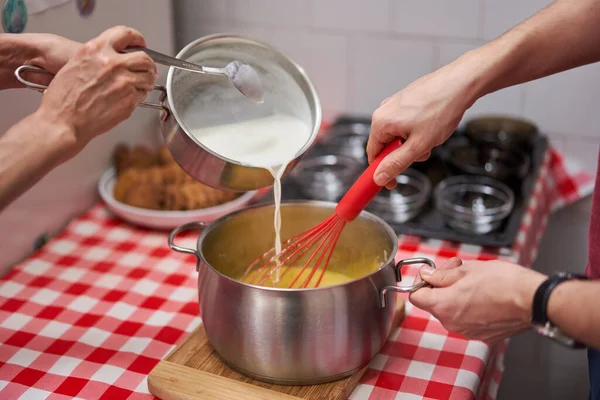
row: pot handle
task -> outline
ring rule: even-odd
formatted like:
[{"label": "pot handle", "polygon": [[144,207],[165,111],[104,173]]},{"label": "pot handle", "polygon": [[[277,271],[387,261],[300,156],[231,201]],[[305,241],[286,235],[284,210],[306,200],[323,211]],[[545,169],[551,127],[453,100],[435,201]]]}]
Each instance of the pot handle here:
[{"label": "pot handle", "polygon": [[[382,307],[386,307],[387,303],[387,292],[391,291],[403,293],[411,293],[421,288],[426,286],[430,286],[426,281],[422,281],[417,284],[415,284],[408,286],[385,286],[380,292],[380,301]],[[435,269],[436,268],[435,263],[431,260],[427,258],[421,257],[418,257],[409,259],[400,260],[394,267],[397,282],[402,282],[401,269],[404,265],[421,264],[425,264]]]},{"label": "pot handle", "polygon": [[[15,70],[14,75],[18,81],[26,87],[43,93],[48,87],[48,86],[31,82],[27,80],[21,76],[22,72],[35,72],[44,74],[49,75],[53,75],[52,73],[40,67],[35,66],[31,65],[22,65]],[[139,104],[140,107],[153,109],[161,111],[166,114],[169,111],[164,106],[158,103],[146,102],[144,101]],[[155,85],[154,90],[161,91],[161,101],[163,101],[166,96],[166,88],[163,86]],[[166,119],[164,116],[162,120]]]},{"label": "pot handle", "polygon": [[198,258],[199,256],[196,250],[183,247],[179,246],[174,243],[175,237],[182,232],[189,230],[194,230],[201,231],[205,228],[207,224],[203,222],[189,222],[178,227],[172,230],[169,236],[168,240],[168,244],[171,249],[181,253],[192,254]]}]

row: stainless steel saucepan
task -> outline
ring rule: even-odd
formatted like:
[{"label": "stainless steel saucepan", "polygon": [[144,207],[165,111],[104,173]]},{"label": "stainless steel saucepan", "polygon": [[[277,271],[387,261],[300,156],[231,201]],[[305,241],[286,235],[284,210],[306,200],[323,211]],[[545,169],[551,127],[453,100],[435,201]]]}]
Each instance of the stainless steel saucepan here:
[{"label": "stainless steel saucepan", "polygon": [[[252,66],[260,78],[265,100],[259,104],[249,101],[236,90],[226,78],[212,74],[203,74],[170,67],[165,86],[154,87],[161,92],[160,103],[142,102],[140,106],[161,111],[161,135],[177,163],[190,175],[200,182],[221,190],[248,191],[271,186],[275,180],[267,169],[247,165],[219,154],[209,148],[193,135],[192,131],[219,125],[237,123],[274,115],[292,116],[304,121],[311,133],[307,142],[298,152],[295,159],[290,162],[283,176],[290,172],[316,138],[320,127],[322,115],[320,100],[314,86],[302,67],[285,54],[264,43],[242,36],[227,34],[217,34],[200,38],[188,44],[176,55],[178,59],[205,66],[224,67],[233,60]],[[18,80],[28,88],[43,91],[48,87],[30,82],[23,78],[22,73],[29,71],[50,73],[38,67],[26,65],[18,68],[15,72]]]},{"label": "stainless steel saucepan", "polygon": [[[394,264],[397,248],[397,235],[384,221],[366,211],[345,228],[331,258],[328,270],[349,276],[349,281],[343,284],[307,289],[283,289],[250,285],[239,281],[249,263],[274,244],[273,205],[260,205],[246,208],[223,217],[208,225],[199,222],[182,225],[171,232],[168,245],[176,251],[195,255],[197,259],[198,291],[201,316],[209,341],[223,360],[239,372],[259,380],[281,384],[315,384],[341,379],[364,367],[381,350],[391,331],[397,299],[391,292],[411,292],[427,285],[422,281],[415,285],[399,286],[402,266],[410,264],[425,264],[436,267],[431,260],[424,258],[407,259]],[[333,212],[335,203],[301,201],[282,203],[282,240],[321,221]],[[186,230],[197,230],[201,232],[195,249],[181,247],[174,243],[177,235]]]}]

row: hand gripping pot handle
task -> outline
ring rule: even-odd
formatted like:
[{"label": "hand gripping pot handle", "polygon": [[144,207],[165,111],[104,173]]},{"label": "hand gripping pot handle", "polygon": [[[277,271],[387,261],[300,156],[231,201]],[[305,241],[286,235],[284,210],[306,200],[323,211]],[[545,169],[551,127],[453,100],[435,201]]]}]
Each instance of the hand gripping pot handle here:
[{"label": "hand gripping pot handle", "polygon": [[179,246],[174,243],[176,236],[185,231],[192,230],[201,231],[205,228],[207,224],[203,222],[191,222],[182,225],[172,230],[169,236],[168,240],[168,244],[171,249],[178,252],[186,254],[190,254],[194,255],[198,260],[199,256],[197,250]]},{"label": "hand gripping pot handle", "polygon": [[[48,86],[32,82],[22,77],[22,72],[33,72],[40,73],[48,75],[53,75],[52,73],[40,67],[29,65],[22,65],[15,70],[14,75],[17,80],[26,87],[43,93],[48,87]],[[153,109],[165,112],[165,114],[168,112],[165,106],[158,103],[144,102],[139,103],[140,107]],[[161,91],[161,101],[163,101],[166,96],[166,88],[163,86],[155,85],[154,90]],[[163,121],[165,118],[163,116]]]},{"label": "hand gripping pot handle", "polygon": [[[380,292],[380,301],[382,307],[386,307],[387,303],[387,292],[391,291],[403,293],[411,293],[417,290],[426,286],[432,286],[424,281],[408,286],[385,286]],[[402,282],[401,268],[406,265],[423,264],[427,265],[432,268],[436,268],[435,264],[431,259],[420,257],[415,258],[400,260],[394,267],[397,282]]]}]

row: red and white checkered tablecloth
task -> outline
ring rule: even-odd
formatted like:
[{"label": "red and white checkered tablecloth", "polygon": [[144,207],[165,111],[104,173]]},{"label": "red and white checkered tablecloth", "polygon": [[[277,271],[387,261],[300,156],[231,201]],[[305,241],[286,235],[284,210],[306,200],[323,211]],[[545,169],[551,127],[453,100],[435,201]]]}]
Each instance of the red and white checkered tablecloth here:
[{"label": "red and white checkered tablecloth", "polygon": [[[146,382],[147,375],[156,364],[199,324],[194,257],[174,252],[167,247],[167,234],[131,226],[111,216],[101,203],[73,221],[65,230],[0,280],[0,399],[125,399],[151,399]],[[429,314],[408,304],[406,317],[374,360],[352,395],[352,399],[397,399],[424,398],[447,399],[495,398],[503,369],[502,357],[507,342],[494,346],[476,341],[469,341],[448,332]],[[439,265],[455,254],[465,259],[490,259],[501,258],[530,265],[534,259],[547,215],[556,204],[564,205],[591,192],[593,180],[552,151],[546,158],[516,244],[512,249],[487,249],[476,246],[404,236],[399,238],[399,259],[421,255],[433,258]],[[182,245],[194,247],[195,237],[182,236]],[[417,269],[410,269],[406,280],[414,277]]]}]

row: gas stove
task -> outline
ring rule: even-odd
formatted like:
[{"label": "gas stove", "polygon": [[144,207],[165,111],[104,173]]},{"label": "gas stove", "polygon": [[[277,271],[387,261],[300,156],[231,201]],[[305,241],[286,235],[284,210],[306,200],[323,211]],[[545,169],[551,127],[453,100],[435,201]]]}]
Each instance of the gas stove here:
[{"label": "gas stove", "polygon": [[[548,137],[536,132],[528,143],[512,141],[508,149],[505,143],[490,143],[489,128],[484,141],[477,141],[473,132],[456,131],[450,140],[434,149],[428,161],[415,163],[397,178],[398,184],[394,191],[383,189],[366,210],[387,222],[398,233],[492,247],[510,247],[515,240],[548,146]],[[335,121],[320,141],[307,152],[291,174],[282,180],[282,200],[311,200],[338,201],[367,165],[366,156],[364,151],[370,129],[370,120],[364,117],[342,116]],[[272,202],[272,190],[259,202]]]}]

